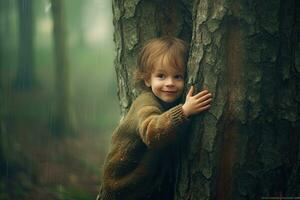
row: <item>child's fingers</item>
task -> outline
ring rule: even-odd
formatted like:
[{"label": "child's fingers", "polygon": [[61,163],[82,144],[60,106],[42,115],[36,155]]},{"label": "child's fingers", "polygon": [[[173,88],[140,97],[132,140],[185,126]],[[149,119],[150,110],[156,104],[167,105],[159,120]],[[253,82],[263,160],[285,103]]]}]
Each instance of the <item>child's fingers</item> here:
[{"label": "child's fingers", "polygon": [[194,96],[196,99],[201,97],[209,93],[209,91],[208,90],[204,90],[200,92]]},{"label": "child's fingers", "polygon": [[212,106],[210,104],[206,106],[200,108],[199,111],[200,112],[204,111],[210,108]]},{"label": "child's fingers", "polygon": [[204,99],[208,97],[212,97],[212,94],[210,93],[206,90],[203,91],[199,93],[194,96],[195,98],[201,101],[201,99]]},{"label": "child's fingers", "polygon": [[189,91],[187,95],[187,97],[191,97],[193,95],[194,87],[195,86],[191,86]]},{"label": "child's fingers", "polygon": [[200,106],[198,107],[203,107],[211,103],[212,99],[210,98],[198,104]]},{"label": "child's fingers", "polygon": [[208,99],[212,99],[212,95],[209,93],[197,99],[197,102],[200,103],[207,100]]}]

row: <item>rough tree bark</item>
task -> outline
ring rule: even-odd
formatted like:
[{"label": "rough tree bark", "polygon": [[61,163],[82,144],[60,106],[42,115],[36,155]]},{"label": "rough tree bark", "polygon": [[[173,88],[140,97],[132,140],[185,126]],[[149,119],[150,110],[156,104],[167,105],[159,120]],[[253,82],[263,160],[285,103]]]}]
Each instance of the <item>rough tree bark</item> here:
[{"label": "rough tree bark", "polygon": [[180,37],[190,43],[190,55],[188,65],[187,88],[193,83],[199,91],[206,88],[214,94],[214,101],[211,110],[192,119],[192,123],[181,152],[181,161],[178,166],[176,184],[176,199],[188,199],[192,200],[211,199],[259,199],[263,197],[278,196],[294,197],[300,195],[300,135],[299,109],[300,97],[300,68],[299,64],[300,56],[300,28],[300,8],[299,1],[289,0],[252,1],[238,0],[192,0],[188,1],[174,0],[163,1],[135,0],[113,0],[115,39],[117,54],[115,64],[118,80],[118,92],[123,116],[127,111],[138,92],[129,84],[136,64],[136,59],[139,48],[150,38],[167,34]]},{"label": "rough tree bark", "polygon": [[120,104],[122,115],[124,115],[130,106],[133,100],[136,96],[138,92],[130,83],[132,79],[134,70],[136,66],[136,60],[138,52],[145,42],[154,37],[167,34],[175,35],[189,41],[191,37],[191,14],[190,10],[191,6],[189,1],[175,1],[171,0],[161,1],[149,1],[132,0],[128,1],[118,0],[113,1],[114,24],[115,28],[114,37],[116,46],[117,56],[115,60],[116,71],[118,79]]}]

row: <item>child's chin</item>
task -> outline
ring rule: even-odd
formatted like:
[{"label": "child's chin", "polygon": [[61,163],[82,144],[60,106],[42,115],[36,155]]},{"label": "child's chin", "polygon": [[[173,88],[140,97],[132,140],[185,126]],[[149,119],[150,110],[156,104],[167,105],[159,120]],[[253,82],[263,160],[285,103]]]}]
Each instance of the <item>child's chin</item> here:
[{"label": "child's chin", "polygon": [[165,98],[160,100],[164,101],[166,103],[173,103],[178,99],[169,99]]}]

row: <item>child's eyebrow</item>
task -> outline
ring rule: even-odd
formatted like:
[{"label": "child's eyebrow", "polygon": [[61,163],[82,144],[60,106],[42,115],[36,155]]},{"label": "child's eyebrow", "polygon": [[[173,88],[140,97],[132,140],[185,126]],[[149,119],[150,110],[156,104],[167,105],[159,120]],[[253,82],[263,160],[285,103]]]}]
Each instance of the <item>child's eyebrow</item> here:
[{"label": "child's eyebrow", "polygon": [[165,73],[165,70],[161,69],[158,69],[154,72],[159,73]]},{"label": "child's eyebrow", "polygon": [[[168,72],[163,69],[157,69],[153,72],[156,73],[166,73]],[[179,74],[180,75],[184,75],[184,72],[178,71],[174,73],[178,75]]]}]

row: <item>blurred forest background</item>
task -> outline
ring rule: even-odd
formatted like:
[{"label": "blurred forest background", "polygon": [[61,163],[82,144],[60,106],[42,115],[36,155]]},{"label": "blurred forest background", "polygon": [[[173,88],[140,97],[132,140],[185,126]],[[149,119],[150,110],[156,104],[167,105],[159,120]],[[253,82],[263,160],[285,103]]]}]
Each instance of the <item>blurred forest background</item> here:
[{"label": "blurred forest background", "polygon": [[110,140],[110,136],[120,117],[113,60],[115,55],[114,48],[111,0],[0,0],[0,106],[1,133],[0,144],[0,200],[13,199],[61,199],[68,200],[95,199],[99,187],[101,168]]}]

